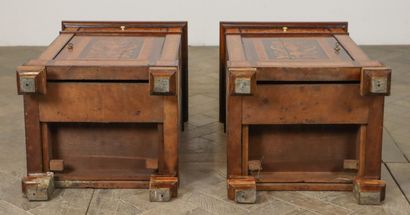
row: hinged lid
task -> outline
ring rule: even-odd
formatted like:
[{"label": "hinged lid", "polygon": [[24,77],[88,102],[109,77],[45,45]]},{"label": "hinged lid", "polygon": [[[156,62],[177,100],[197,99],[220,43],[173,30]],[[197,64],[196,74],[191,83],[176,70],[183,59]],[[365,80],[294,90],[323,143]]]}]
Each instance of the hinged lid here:
[{"label": "hinged lid", "polygon": [[250,67],[258,68],[257,76],[257,80],[292,81],[345,81],[360,80],[360,67],[382,66],[379,62],[370,60],[367,56],[350,38],[347,31],[347,23],[221,23],[221,71],[227,68]]},{"label": "hinged lid", "polygon": [[[184,67],[180,70],[186,70],[187,44],[187,27],[185,22],[62,22],[62,30],[57,38],[38,59],[29,61],[27,65],[42,65],[46,66],[47,76],[47,80],[149,80],[148,68],[154,66]],[[180,50],[184,60],[180,61]]]}]

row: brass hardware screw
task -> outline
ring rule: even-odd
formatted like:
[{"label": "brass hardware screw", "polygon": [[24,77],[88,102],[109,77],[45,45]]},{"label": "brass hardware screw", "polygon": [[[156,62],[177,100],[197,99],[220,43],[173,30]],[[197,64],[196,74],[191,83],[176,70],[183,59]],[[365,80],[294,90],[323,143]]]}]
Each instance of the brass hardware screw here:
[{"label": "brass hardware screw", "polygon": [[338,43],[336,43],[336,45],[334,49],[336,53],[339,53],[341,49],[340,44]]},{"label": "brass hardware screw", "polygon": [[68,49],[71,50],[75,47],[74,46],[73,43],[68,43],[67,46]]}]

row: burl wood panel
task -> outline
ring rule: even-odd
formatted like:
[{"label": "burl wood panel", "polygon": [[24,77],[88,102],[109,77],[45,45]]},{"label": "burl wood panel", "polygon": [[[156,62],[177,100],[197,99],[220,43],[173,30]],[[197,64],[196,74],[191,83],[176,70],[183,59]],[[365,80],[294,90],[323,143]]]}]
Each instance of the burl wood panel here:
[{"label": "burl wood panel", "polygon": [[96,82],[92,83],[60,82],[50,82],[48,85],[49,93],[43,96],[39,96],[39,116],[41,122],[162,122],[163,118],[163,100],[161,96],[150,96],[149,83],[100,83]]},{"label": "burl wood panel", "polygon": [[82,180],[135,180],[148,179],[154,170],[146,168],[146,159],[158,159],[160,140],[157,125],[152,123],[141,124],[117,123],[51,123],[49,128],[50,132],[50,145],[53,159],[60,159],[64,161],[64,172],[55,174],[59,179]]}]

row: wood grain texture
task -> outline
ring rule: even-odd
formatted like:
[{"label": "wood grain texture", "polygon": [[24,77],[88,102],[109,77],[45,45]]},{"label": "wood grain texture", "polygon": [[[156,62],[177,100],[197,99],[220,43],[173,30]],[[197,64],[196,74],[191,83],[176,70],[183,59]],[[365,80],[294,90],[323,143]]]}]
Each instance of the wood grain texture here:
[{"label": "wood grain texture", "polygon": [[164,144],[163,142],[164,165],[164,175],[175,176],[177,175],[178,163],[178,153],[179,133],[180,131],[178,127],[179,123],[178,102],[178,96],[165,96],[164,99],[164,110],[163,108],[164,113],[163,130],[163,138]]},{"label": "wood grain texture", "polygon": [[245,51],[243,46],[241,37],[237,35],[232,35],[234,36],[227,36],[227,46],[229,61],[242,61],[246,60]]},{"label": "wood grain texture", "polygon": [[359,86],[356,84],[281,84],[278,85],[272,84],[257,85],[256,93],[252,96],[242,98],[243,102],[242,104],[243,108],[242,123],[247,124],[355,124],[366,123],[368,119],[368,107],[371,103],[371,98],[359,96]]},{"label": "wood grain texture", "polygon": [[49,46],[38,58],[40,60],[47,60],[54,59],[65,45],[71,40],[74,35],[75,34],[65,34],[63,35],[59,35]]},{"label": "wood grain texture", "polygon": [[336,172],[338,171],[330,172],[309,171],[287,172],[276,171],[274,172],[262,172],[256,180],[257,182],[266,183],[274,183],[272,182],[279,183],[328,183],[351,184],[356,174],[353,172]]},{"label": "wood grain texture", "polygon": [[50,162],[52,158],[53,160],[52,153],[52,145],[50,141],[50,132],[49,127],[47,123],[42,123],[40,124],[41,128],[42,147],[43,152],[42,150],[43,167],[44,171],[50,171]]},{"label": "wood grain texture", "polygon": [[257,190],[262,191],[350,191],[354,188],[352,184],[328,183],[318,183],[314,182],[316,183],[257,183]]},{"label": "wood grain texture", "polygon": [[[255,126],[250,126],[249,133],[249,160],[261,160],[263,172],[273,172],[277,171],[284,172],[322,172],[345,171],[343,167],[343,163],[345,159],[354,159],[356,155],[355,143],[358,126],[348,125],[259,125]],[[305,152],[309,148],[309,153]]]},{"label": "wood grain texture", "polygon": [[289,62],[288,67],[262,67],[257,69],[256,79],[259,81],[302,81],[309,82],[320,81],[327,82],[338,81],[343,82],[356,81],[358,82],[360,80],[361,68],[357,67],[333,67],[330,65],[323,65],[315,64],[308,68],[303,67],[299,65]]},{"label": "wood grain texture", "polygon": [[157,62],[157,66],[160,66],[165,65],[163,66],[169,65],[169,62],[172,62],[177,60],[179,56],[179,51],[181,47],[181,36],[179,35],[166,35],[165,40],[162,48],[161,55]]},{"label": "wood grain texture", "polygon": [[97,61],[94,66],[75,66],[67,65],[61,66],[47,65],[47,80],[52,81],[61,81],[59,80],[68,81],[82,81],[86,80],[103,81],[146,81],[149,79],[149,75],[148,68],[142,66],[138,67],[135,65],[126,65],[118,67],[118,66],[107,65],[103,67],[99,66]]},{"label": "wood grain texture", "polygon": [[[227,173],[228,178],[235,175],[237,176],[242,175],[242,131],[242,121],[240,117],[242,114],[242,96],[227,96],[227,110],[228,108],[227,117],[227,157],[228,175]],[[231,86],[230,85],[231,78],[230,80],[229,78],[227,86]]]},{"label": "wood grain texture", "polygon": [[366,155],[366,151],[367,143],[366,145],[367,135],[367,126],[365,125],[361,125],[358,131],[357,140],[358,138],[357,146],[358,144],[356,153],[358,158],[358,171],[357,175],[362,177],[365,175]]},{"label": "wood grain texture", "polygon": [[348,35],[335,35],[334,37],[336,38],[338,42],[339,42],[343,45],[344,49],[346,49],[355,61],[368,61],[369,59],[369,58],[357,45]]},{"label": "wood grain texture", "polygon": [[371,103],[369,107],[369,118],[366,131],[366,137],[365,160],[365,168],[364,170],[365,178],[376,179],[380,179],[381,175],[381,156],[382,144],[383,126],[384,104],[384,96],[374,96]]},{"label": "wood grain texture", "polygon": [[63,181],[65,180],[57,181],[59,180],[55,181],[55,186],[59,188],[84,188],[105,189],[147,189],[149,185],[149,181],[148,180],[140,181],[103,181],[102,180],[96,181],[87,181],[75,180],[73,181],[69,180]]},{"label": "wood grain texture", "polygon": [[150,96],[148,83],[123,83],[119,84],[113,83],[85,83],[63,82],[61,83],[48,83],[49,93],[38,98],[40,103],[39,113],[41,122],[162,122],[163,118],[163,102],[161,97]]},{"label": "wood grain texture", "polygon": [[42,151],[41,130],[39,120],[39,106],[36,95],[24,95],[24,115],[25,123],[26,145],[27,173],[38,173],[43,171],[42,158]]},{"label": "wood grain texture", "polygon": [[223,123],[224,125],[224,131],[226,131],[226,80],[227,82],[226,77],[227,77],[226,72],[227,71],[226,64],[227,57],[226,46],[225,28],[223,23],[220,23],[219,30],[219,122]]},{"label": "wood grain texture", "polygon": [[53,123],[49,125],[51,138],[50,142],[53,143],[53,158],[64,160],[64,171],[55,175],[60,180],[109,180],[128,180],[136,177],[140,178],[145,174],[144,178],[148,178],[152,170],[146,168],[145,164],[147,159],[156,159],[158,156],[159,138],[155,124],[126,124],[112,123],[108,124],[96,123]]},{"label": "wood grain texture", "polygon": [[248,165],[249,159],[249,126],[245,125],[246,126],[242,126],[242,175],[248,175],[248,171],[249,169]]}]

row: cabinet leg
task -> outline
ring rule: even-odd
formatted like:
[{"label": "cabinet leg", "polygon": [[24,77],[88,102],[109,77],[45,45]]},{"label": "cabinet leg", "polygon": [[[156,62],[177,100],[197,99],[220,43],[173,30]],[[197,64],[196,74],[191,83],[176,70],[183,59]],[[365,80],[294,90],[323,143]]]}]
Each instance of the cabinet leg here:
[{"label": "cabinet leg", "polygon": [[382,180],[356,178],[354,181],[353,191],[354,195],[358,202],[358,204],[365,205],[376,205],[380,204],[384,201],[385,197],[385,191],[386,185],[384,181]]},{"label": "cabinet leg", "polygon": [[173,198],[177,197],[178,193],[177,191],[178,187],[178,178],[176,177],[160,176],[151,176],[149,186],[149,197],[151,202],[167,202],[171,200]]},{"label": "cabinet leg", "polygon": [[45,201],[51,199],[54,189],[54,175],[51,171],[46,173],[40,173],[30,174],[22,179],[22,191],[29,201]]},{"label": "cabinet leg", "polygon": [[233,177],[229,179],[228,180],[228,197],[230,200],[234,200],[235,202],[240,203],[251,204],[256,202],[256,182],[254,177],[250,176],[236,176],[238,177]]}]

